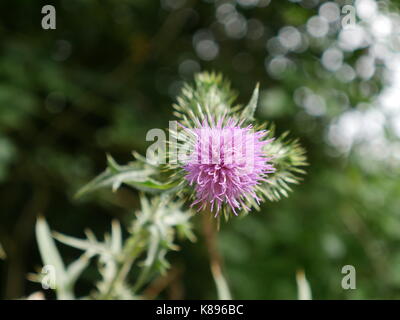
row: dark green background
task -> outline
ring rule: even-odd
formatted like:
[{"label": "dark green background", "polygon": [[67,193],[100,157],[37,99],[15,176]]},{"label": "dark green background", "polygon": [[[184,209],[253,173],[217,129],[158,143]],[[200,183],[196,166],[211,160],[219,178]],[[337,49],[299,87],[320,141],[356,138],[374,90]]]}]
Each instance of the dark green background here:
[{"label": "dark green background", "polygon": [[[0,2],[0,241],[8,257],[0,263],[0,298],[17,298],[41,289],[39,285],[26,280],[27,273],[39,270],[41,263],[34,235],[34,222],[39,213],[44,214],[52,229],[81,238],[85,228],[92,228],[99,236],[109,230],[111,218],[117,217],[123,221],[127,213],[138,207],[138,198],[123,190],[115,194],[105,191],[78,201],[72,199],[78,188],[104,169],[106,151],[122,163],[130,160],[132,149],[144,153],[150,143],[145,140],[147,129],[166,127],[173,118],[171,105],[183,81],[191,81],[193,72],[203,70],[223,72],[240,94],[237,102],[246,104],[256,83],[263,89],[257,119],[274,121],[279,134],[289,129],[292,137],[298,137],[306,150],[310,165],[303,181],[288,198],[276,203],[264,203],[261,210],[243,218],[231,219],[220,231],[220,249],[225,261],[226,275],[235,299],[297,299],[295,270],[304,269],[315,299],[394,299],[400,297],[400,197],[399,170],[382,162],[373,162],[373,170],[367,170],[362,161],[370,162],[354,151],[344,156],[326,141],[327,130],[333,119],[360,102],[369,102],[382,88],[380,64],[373,78],[366,80],[356,78],[349,83],[340,82],[321,65],[321,53],[337,39],[337,32],[313,43],[303,52],[286,54],[296,66],[275,77],[266,71],[265,60],[271,58],[265,43],[284,26],[291,25],[305,33],[304,25],[310,17],[318,14],[318,0],[299,3],[275,1],[264,7],[246,7],[236,4],[237,10],[252,27],[244,37],[236,39],[228,36],[216,18],[216,9],[223,1],[185,0],[177,10],[167,6],[172,1],[138,0],[104,1],[86,0],[51,1],[9,0]],[[182,271],[170,288],[161,294],[166,298],[204,299],[217,297],[200,228],[196,227],[197,243],[181,242],[182,250],[169,255],[170,261]],[[309,86],[325,98],[327,109],[323,116],[312,116],[294,103],[293,94],[299,86]],[[220,51],[213,61],[203,60],[197,56],[193,38],[202,29],[212,31]],[[41,29],[41,6],[52,3],[57,9],[57,30]],[[348,264],[355,266],[357,273],[357,290],[341,289],[342,267]],[[86,294],[98,275],[93,263],[78,284],[78,295]],[[59,247],[66,264],[76,258],[80,253],[60,243]],[[351,66],[368,48],[345,53],[345,61]],[[359,87],[364,81],[375,89],[363,95]],[[333,97],[328,91],[333,88],[344,94]],[[392,13],[396,12],[397,3],[391,3]],[[260,36],[257,31],[261,24],[264,29]],[[388,132],[387,139],[398,139]],[[47,298],[55,297],[48,291]]]}]

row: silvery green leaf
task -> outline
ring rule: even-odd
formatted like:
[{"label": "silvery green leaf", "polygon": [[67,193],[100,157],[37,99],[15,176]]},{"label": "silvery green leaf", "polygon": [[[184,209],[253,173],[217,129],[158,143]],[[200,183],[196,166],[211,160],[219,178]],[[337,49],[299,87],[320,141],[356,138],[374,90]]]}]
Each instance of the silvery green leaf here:
[{"label": "silvery green leaf", "polygon": [[53,239],[52,238],[50,230],[44,218],[38,217],[36,224],[36,236],[38,244],[41,257],[43,262],[45,266],[51,266],[55,269],[56,285],[56,291],[58,299],[73,299],[73,294],[67,287],[66,279],[67,279],[65,268],[63,262]]},{"label": "silvery green leaf", "polygon": [[179,186],[179,181],[174,182],[170,183],[162,183],[157,181],[153,179],[148,179],[148,180],[140,182],[139,181],[135,182],[133,181],[125,183],[141,191],[157,193],[158,192],[175,190],[175,188]]},{"label": "silvery green leaf", "polygon": [[155,165],[147,160],[146,157],[142,156],[142,155],[135,151],[132,151],[132,154],[135,159],[139,162],[140,162],[145,165],[148,166],[146,165],[153,167],[157,167],[157,165]]},{"label": "silvery green leaf", "polygon": [[101,243],[83,239],[79,239],[72,237],[56,232],[53,233],[54,238],[63,243],[67,245],[81,250],[86,251],[91,254],[100,254],[109,252],[109,250]]},{"label": "silvery green leaf", "polygon": [[244,119],[252,121],[254,120],[254,114],[257,107],[259,95],[259,84],[257,84],[254,90],[251,98],[248,104],[243,110],[241,116]]},{"label": "silvery green leaf", "polygon": [[114,192],[123,184],[125,184],[135,188],[141,191],[157,193],[158,192],[169,191],[171,192],[180,186],[178,182],[162,183],[150,177],[159,171],[154,167],[144,162],[143,157],[137,162],[132,162],[127,165],[118,165],[110,155],[107,155],[107,162],[108,166],[106,170],[78,191],[75,197],[79,197],[85,194],[104,187],[111,187]]},{"label": "silvery green leaf", "polygon": [[78,259],[71,263],[67,268],[66,275],[67,275],[67,279],[68,286],[73,287],[76,281],[83,271],[88,265],[92,256],[93,255],[85,251],[85,253],[81,255]]},{"label": "silvery green leaf", "polygon": [[306,278],[305,274],[303,270],[298,270],[296,274],[296,279],[298,291],[298,299],[301,300],[312,300],[312,295],[310,286]]},{"label": "silvery green leaf", "polygon": [[147,255],[142,265],[142,269],[136,282],[133,287],[133,291],[136,292],[140,289],[150,274],[152,268],[156,262],[158,257],[157,256],[159,252],[160,242],[160,237],[156,227],[153,224],[149,229],[150,234],[148,247],[147,250]]},{"label": "silvery green leaf", "polygon": [[150,241],[145,262],[144,261],[144,266],[149,267],[153,264],[156,258],[157,252],[159,247],[160,239],[159,234],[157,231],[155,226],[151,226],[149,232],[150,230]]},{"label": "silvery green leaf", "polygon": [[153,173],[154,175],[157,171],[153,167],[140,166],[135,163],[130,164],[122,166],[117,164],[113,158],[109,155],[107,155],[107,162],[108,166],[105,171],[91,181],[82,188],[77,192],[76,197],[79,197],[87,193],[92,192],[101,188],[107,187],[111,187],[114,192],[120,187],[122,183],[130,184],[135,187],[134,183],[146,182]]},{"label": "silvery green leaf", "polygon": [[178,233],[181,238],[186,238],[190,240],[191,242],[195,242],[196,241],[196,237],[192,230],[190,223],[186,223],[184,224],[180,224],[176,226],[177,230]]},{"label": "silvery green leaf", "polygon": [[113,220],[112,222],[111,241],[111,251],[115,254],[117,254],[121,252],[122,248],[122,234],[121,227],[120,223],[116,220]]},{"label": "silvery green leaf", "polygon": [[44,218],[38,217],[36,225],[36,235],[41,256],[44,263],[49,265],[53,265],[60,274],[65,275],[65,270],[64,265],[55,244],[53,238],[52,240],[51,232]]},{"label": "silvery green leaf", "polygon": [[217,288],[217,293],[219,301],[220,300],[231,300],[232,298],[229,288],[229,287],[225,278],[222,273],[218,273],[214,272],[213,275],[215,283]]},{"label": "silvery green leaf", "polygon": [[141,196],[140,199],[141,207],[141,211],[143,214],[144,215],[149,216],[155,210],[151,210],[150,204],[148,200],[145,196]]}]

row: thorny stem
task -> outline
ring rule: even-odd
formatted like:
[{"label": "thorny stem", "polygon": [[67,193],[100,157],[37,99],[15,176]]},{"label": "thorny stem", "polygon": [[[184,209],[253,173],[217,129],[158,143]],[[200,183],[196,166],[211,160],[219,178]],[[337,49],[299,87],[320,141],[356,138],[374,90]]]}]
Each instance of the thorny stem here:
[{"label": "thorny stem", "polygon": [[147,279],[150,273],[151,269],[154,264],[156,255],[159,249],[160,241],[159,237],[157,233],[158,232],[153,232],[152,235],[152,240],[149,249],[149,253],[152,252],[152,254],[148,254],[148,258],[146,260],[145,265],[142,269],[136,282],[134,285],[132,290],[135,292],[139,291]]},{"label": "thorny stem", "polygon": [[203,213],[202,216],[203,228],[203,232],[209,256],[210,262],[210,268],[217,288],[218,296],[219,300],[230,300],[232,299],[230,291],[227,283],[222,271],[222,258],[219,252],[217,242],[217,227],[214,222],[212,215],[207,214]]},{"label": "thorny stem", "polygon": [[142,252],[144,248],[143,243],[141,236],[141,232],[136,235],[128,240],[127,246],[125,250],[124,257],[128,257],[120,264],[120,267],[115,277],[110,284],[107,291],[100,297],[103,299],[108,299],[112,294],[115,287],[124,282],[133,264],[136,259]]},{"label": "thorny stem", "polygon": [[[142,288],[149,276],[159,249],[161,240],[155,227],[147,227],[148,231],[142,220],[133,231],[133,234],[127,241],[123,251],[123,259],[119,265],[119,268],[114,278],[110,284],[102,298],[108,298],[112,295],[115,288],[124,283],[136,259],[143,251],[146,247],[148,240],[149,244],[147,257],[143,267],[135,283],[131,289],[135,295],[141,288]],[[158,204],[162,206],[162,203]]]}]

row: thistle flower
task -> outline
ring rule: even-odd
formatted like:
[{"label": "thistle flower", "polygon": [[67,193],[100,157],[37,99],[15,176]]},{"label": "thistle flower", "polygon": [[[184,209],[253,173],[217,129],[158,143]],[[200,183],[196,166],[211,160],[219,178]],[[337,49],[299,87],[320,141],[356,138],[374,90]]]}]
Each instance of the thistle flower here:
[{"label": "thistle flower", "polygon": [[[166,167],[171,173],[170,182],[179,183],[178,196],[183,197],[189,193],[193,199],[192,205],[197,207],[199,211],[207,208],[217,216],[222,212],[227,221],[232,211],[236,216],[240,211],[249,212],[252,208],[259,209],[260,202],[265,200],[278,201],[282,196],[286,197],[291,189],[290,184],[297,184],[300,179],[298,175],[306,173],[300,167],[307,165],[304,149],[295,140],[287,140],[287,132],[276,138],[274,126],[266,123],[256,124],[254,114],[257,106],[259,89],[257,85],[247,106],[234,105],[236,94],[231,88],[229,82],[219,74],[205,72],[196,75],[193,85],[185,84],[174,106],[176,116],[180,125],[169,132],[175,140],[171,142],[169,157],[173,159],[177,149],[178,161],[169,162]],[[178,157],[185,152],[183,159]]]},{"label": "thistle flower", "polygon": [[[304,150],[296,140],[287,140],[287,132],[277,137],[273,125],[265,123],[256,125],[254,116],[258,99],[258,84],[247,106],[234,105],[236,94],[231,88],[229,82],[219,74],[205,72],[196,74],[193,85],[185,84],[174,105],[174,114],[177,119],[169,129],[168,149],[164,163],[157,165],[140,155],[134,152],[135,161],[124,165],[118,165],[111,156],[107,156],[108,164],[107,169],[78,192],[78,196],[109,185],[115,191],[123,184],[148,193],[167,193],[183,200],[194,198],[191,204],[201,210],[208,208],[219,218],[221,212],[227,221],[232,212],[237,216],[241,210],[247,212],[254,208],[258,211],[261,200],[277,201],[288,195],[292,184],[297,184],[300,179],[299,175],[305,173],[301,167],[307,165]],[[161,155],[167,148],[160,148]]]},{"label": "thistle flower", "polygon": [[198,121],[195,129],[184,128],[192,139],[192,151],[182,168],[186,171],[186,179],[196,192],[196,199],[191,206],[197,205],[199,211],[209,207],[211,212],[215,211],[217,217],[223,205],[228,205],[236,216],[236,209],[250,211],[248,204],[252,197],[258,204],[262,200],[255,191],[255,187],[266,180],[268,173],[275,172],[272,164],[268,162],[272,159],[264,153],[264,146],[272,141],[272,139],[265,140],[267,130],[255,131],[252,125],[242,127],[243,122],[230,118],[221,117],[217,122],[204,120],[202,122]]}]

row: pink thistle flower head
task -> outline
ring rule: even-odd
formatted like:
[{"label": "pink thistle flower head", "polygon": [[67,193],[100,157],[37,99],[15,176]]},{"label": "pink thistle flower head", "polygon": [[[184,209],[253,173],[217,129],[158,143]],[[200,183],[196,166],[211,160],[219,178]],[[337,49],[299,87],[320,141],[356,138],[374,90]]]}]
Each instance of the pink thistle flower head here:
[{"label": "pink thistle flower head", "polygon": [[265,140],[268,131],[255,131],[252,126],[242,127],[242,123],[232,118],[222,118],[215,124],[214,120],[201,122],[197,121],[194,129],[185,128],[191,137],[191,152],[184,162],[183,168],[186,173],[185,179],[195,188],[196,200],[191,204],[198,207],[199,211],[209,207],[211,212],[215,212],[216,217],[224,205],[228,205],[236,216],[238,210],[250,210],[248,204],[253,198],[259,205],[260,199],[256,192],[256,186],[265,181],[268,173],[274,172],[273,165],[268,162],[272,159],[265,154],[264,147],[272,140]]}]

